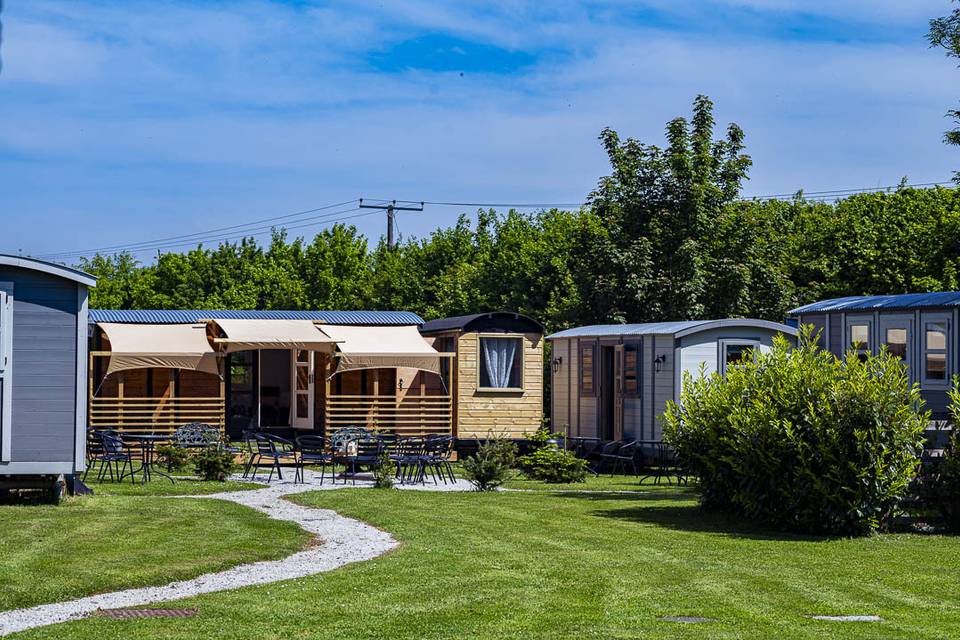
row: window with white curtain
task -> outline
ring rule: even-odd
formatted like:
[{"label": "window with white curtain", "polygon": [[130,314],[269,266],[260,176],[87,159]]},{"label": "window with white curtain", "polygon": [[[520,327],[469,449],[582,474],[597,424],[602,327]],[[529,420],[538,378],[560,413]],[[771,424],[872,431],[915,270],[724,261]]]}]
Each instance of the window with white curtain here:
[{"label": "window with white curtain", "polygon": [[483,389],[523,389],[523,338],[510,336],[480,336],[479,341],[479,387]]}]

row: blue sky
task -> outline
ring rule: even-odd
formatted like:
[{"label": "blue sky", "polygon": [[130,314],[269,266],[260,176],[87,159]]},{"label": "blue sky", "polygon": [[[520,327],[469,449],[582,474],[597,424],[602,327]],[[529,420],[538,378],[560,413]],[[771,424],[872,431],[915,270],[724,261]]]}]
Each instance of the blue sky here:
[{"label": "blue sky", "polygon": [[[665,121],[688,112],[692,97],[703,92],[715,99],[720,125],[736,120],[745,130],[754,165],[747,195],[834,189],[944,180],[960,167],[960,151],[941,144],[945,111],[960,101],[960,69],[924,43],[927,20],[950,10],[947,0],[647,0],[596,2],[314,2],[126,0],[6,0],[0,13],[0,214],[5,223],[0,250],[38,254],[115,245],[198,232],[363,197],[466,202],[580,202],[608,167],[596,136],[605,125],[649,143],[661,143]],[[430,206],[422,213],[404,213],[398,220],[402,235],[422,235],[471,208]],[[383,233],[382,215],[350,220],[373,238]],[[320,226],[292,230],[309,236]]]}]

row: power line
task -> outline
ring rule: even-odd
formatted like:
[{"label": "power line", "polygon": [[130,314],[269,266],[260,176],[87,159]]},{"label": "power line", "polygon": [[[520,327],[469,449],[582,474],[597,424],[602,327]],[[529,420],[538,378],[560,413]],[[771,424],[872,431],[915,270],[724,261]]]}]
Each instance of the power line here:
[{"label": "power line", "polygon": [[406,206],[398,205],[396,200],[392,200],[385,204],[364,204],[364,199],[360,197],[359,208],[366,209],[385,210],[387,222],[387,246],[390,250],[394,248],[394,237],[395,211],[415,211],[422,212],[424,208],[424,203],[420,202],[417,206]]},{"label": "power line", "polygon": [[951,181],[915,183],[872,187],[840,189],[817,191],[806,191],[800,190],[790,193],[751,196],[743,198],[743,200],[760,200],[793,199],[799,192],[804,198],[815,199],[825,198],[830,199],[836,199],[847,196],[873,192],[892,191],[902,188],[918,188],[949,185],[954,183]]},{"label": "power line", "polygon": [[[81,253],[89,253],[101,251],[108,251],[123,248],[127,249],[138,248],[142,245],[150,245],[163,242],[185,239],[257,225],[261,225],[266,222],[288,219],[334,208],[339,207],[355,202],[355,200],[346,201],[306,210],[256,220],[249,222],[197,232],[138,242],[126,243],[83,250],[58,252],[43,255],[52,256],[71,255]],[[148,246],[142,248],[154,248]]]}]

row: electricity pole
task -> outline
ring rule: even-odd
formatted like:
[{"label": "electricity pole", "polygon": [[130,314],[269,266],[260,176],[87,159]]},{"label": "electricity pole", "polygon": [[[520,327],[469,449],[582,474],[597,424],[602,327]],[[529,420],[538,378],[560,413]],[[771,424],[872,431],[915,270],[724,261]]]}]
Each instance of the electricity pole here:
[{"label": "electricity pole", "polygon": [[388,248],[392,249],[395,247],[394,236],[394,223],[396,211],[423,211],[424,203],[422,202],[417,206],[398,206],[396,200],[392,200],[387,204],[380,204],[376,205],[364,204],[363,198],[360,198],[359,203],[360,208],[376,209],[385,210],[387,214],[387,240]]}]

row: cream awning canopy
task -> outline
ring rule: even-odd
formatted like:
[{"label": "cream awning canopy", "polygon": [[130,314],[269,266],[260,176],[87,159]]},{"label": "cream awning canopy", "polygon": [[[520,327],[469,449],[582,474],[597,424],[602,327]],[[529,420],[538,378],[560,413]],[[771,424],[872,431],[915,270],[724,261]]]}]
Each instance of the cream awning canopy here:
[{"label": "cream awning canopy", "polygon": [[303,349],[328,352],[332,352],[334,340],[324,332],[312,320],[262,319],[219,319],[210,321],[218,326],[227,337],[214,339],[217,344],[224,345],[226,354],[237,351],[263,349]]},{"label": "cream awning canopy", "polygon": [[320,324],[319,328],[337,343],[337,353],[339,360],[335,373],[352,370],[387,367],[407,367],[440,374],[440,354],[424,340],[416,327],[411,325],[393,326],[357,326]]},{"label": "cream awning canopy", "polygon": [[206,333],[206,324],[152,324],[96,323],[106,334],[110,343],[111,353],[106,375],[125,370],[156,367],[194,370],[219,375],[215,352],[210,346]]}]

